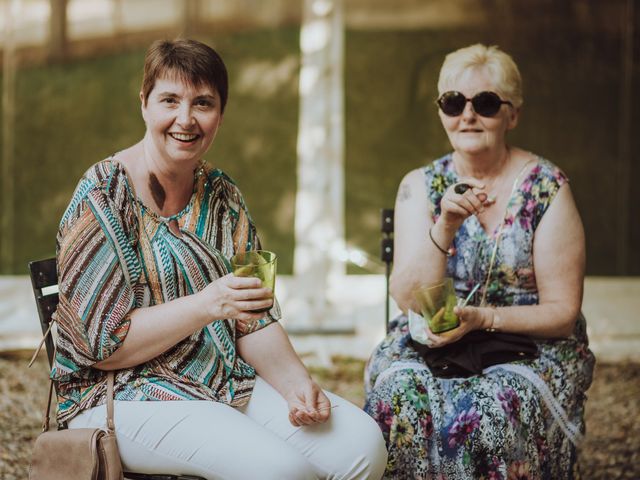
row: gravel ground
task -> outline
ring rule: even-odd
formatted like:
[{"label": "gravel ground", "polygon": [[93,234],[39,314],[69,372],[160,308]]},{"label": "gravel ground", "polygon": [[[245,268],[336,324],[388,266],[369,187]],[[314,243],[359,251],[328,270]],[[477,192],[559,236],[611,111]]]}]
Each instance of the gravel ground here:
[{"label": "gravel ground", "polygon": [[[640,479],[640,363],[597,364],[594,382],[590,390],[587,405],[587,434],[581,455],[581,471],[586,480]],[[40,429],[47,388],[47,362],[42,356],[30,370],[26,366],[27,361],[23,356],[5,357],[0,357],[0,480],[26,480],[32,444]],[[361,406],[363,402],[362,381],[363,361],[336,357],[333,369],[312,368],[312,373],[323,386]]]}]

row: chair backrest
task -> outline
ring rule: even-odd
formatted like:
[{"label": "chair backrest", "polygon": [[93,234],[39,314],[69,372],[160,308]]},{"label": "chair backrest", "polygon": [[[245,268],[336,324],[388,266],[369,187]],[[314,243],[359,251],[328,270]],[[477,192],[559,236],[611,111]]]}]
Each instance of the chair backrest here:
[{"label": "chair backrest", "polygon": [[[44,336],[49,328],[53,314],[57,307],[59,299],[58,294],[58,280],[56,258],[49,258],[43,260],[33,261],[29,263],[29,268],[33,291],[35,297],[41,328]],[[54,345],[52,335],[48,335],[45,340],[45,345],[50,367],[53,363]]]},{"label": "chair backrest", "polygon": [[389,319],[389,282],[391,269],[391,265],[393,261],[394,247],[393,234],[394,236],[394,209],[381,209],[381,230],[382,234],[381,245],[381,259],[385,264],[386,267],[385,272],[386,294],[385,301],[385,330],[388,331]]},{"label": "chair backrest", "polygon": [[[33,291],[35,297],[41,329],[45,336],[52,321],[52,316],[56,309],[59,301],[58,288],[58,279],[56,258],[49,258],[43,260],[33,261],[28,264]],[[206,480],[201,477],[189,475],[145,474],[130,472],[125,472],[125,480]],[[47,335],[45,341],[45,346],[50,366],[52,366],[54,350],[53,335]]]}]

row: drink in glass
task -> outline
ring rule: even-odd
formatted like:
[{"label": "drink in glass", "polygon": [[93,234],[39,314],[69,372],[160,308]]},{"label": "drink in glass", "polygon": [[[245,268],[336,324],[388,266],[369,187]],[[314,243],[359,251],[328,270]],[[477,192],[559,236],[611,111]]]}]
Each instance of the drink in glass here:
[{"label": "drink in glass", "polygon": [[[268,288],[274,293],[277,264],[277,258],[276,254],[270,251],[262,250],[251,250],[234,255],[230,261],[234,275],[240,277],[252,277],[259,278],[262,283],[262,287]],[[268,311],[271,307],[253,311],[260,312]]]},{"label": "drink in glass", "polygon": [[453,279],[449,277],[445,277],[442,281],[436,284],[422,286],[414,291],[414,297],[424,318],[426,319],[430,329],[433,333],[440,333],[448,331],[458,327],[459,323],[459,319],[453,310],[457,303],[456,293],[453,284]]}]

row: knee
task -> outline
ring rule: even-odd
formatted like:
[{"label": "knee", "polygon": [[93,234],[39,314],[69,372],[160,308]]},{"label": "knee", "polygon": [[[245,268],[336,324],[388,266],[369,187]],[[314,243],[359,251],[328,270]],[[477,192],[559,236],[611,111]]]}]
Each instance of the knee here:
[{"label": "knee", "polygon": [[380,429],[376,422],[366,414],[365,418],[367,421],[367,427],[362,429],[360,441],[361,441],[362,474],[344,478],[373,479],[378,479],[382,478],[386,467],[388,454],[384,438]]},{"label": "knee", "polygon": [[364,412],[360,410],[355,410],[348,433],[343,431],[340,435],[340,441],[335,445],[336,449],[333,456],[335,474],[337,478],[350,479],[380,479],[384,472],[387,461],[387,451],[382,433],[375,421]]},{"label": "knee", "polygon": [[308,462],[298,459],[295,461],[290,462],[279,457],[278,461],[278,465],[273,467],[270,471],[261,473],[259,478],[266,480],[318,480],[312,467]]},{"label": "knee", "polygon": [[[263,458],[255,459],[251,462],[250,472],[241,473],[238,479],[257,478],[264,480],[318,480],[313,467],[302,455],[295,451],[288,448],[283,448],[274,455],[268,455]],[[259,466],[259,473],[253,470],[255,466]]]}]

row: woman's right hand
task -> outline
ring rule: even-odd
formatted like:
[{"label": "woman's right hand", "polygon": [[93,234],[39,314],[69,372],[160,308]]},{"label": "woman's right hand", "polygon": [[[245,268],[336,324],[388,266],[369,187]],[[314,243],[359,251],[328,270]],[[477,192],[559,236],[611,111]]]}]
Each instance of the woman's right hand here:
[{"label": "woman's right hand", "polygon": [[[197,294],[203,303],[206,310],[212,320],[231,318],[243,321],[254,321],[265,317],[264,309],[270,308],[273,304],[273,292],[268,288],[262,288],[260,279],[252,277],[237,277],[231,273],[212,282],[204,289]],[[256,313],[255,310],[264,310]]]},{"label": "woman's right hand", "polygon": [[[445,192],[440,202],[441,211],[441,215],[439,220],[443,222],[446,229],[453,232],[457,231],[465,219],[472,215],[476,215],[483,212],[486,207],[494,203],[494,200],[489,198],[487,194],[483,191],[485,185],[480,181],[471,177],[467,177],[452,185]],[[462,193],[456,193],[456,186],[465,185],[471,187]]]}]

